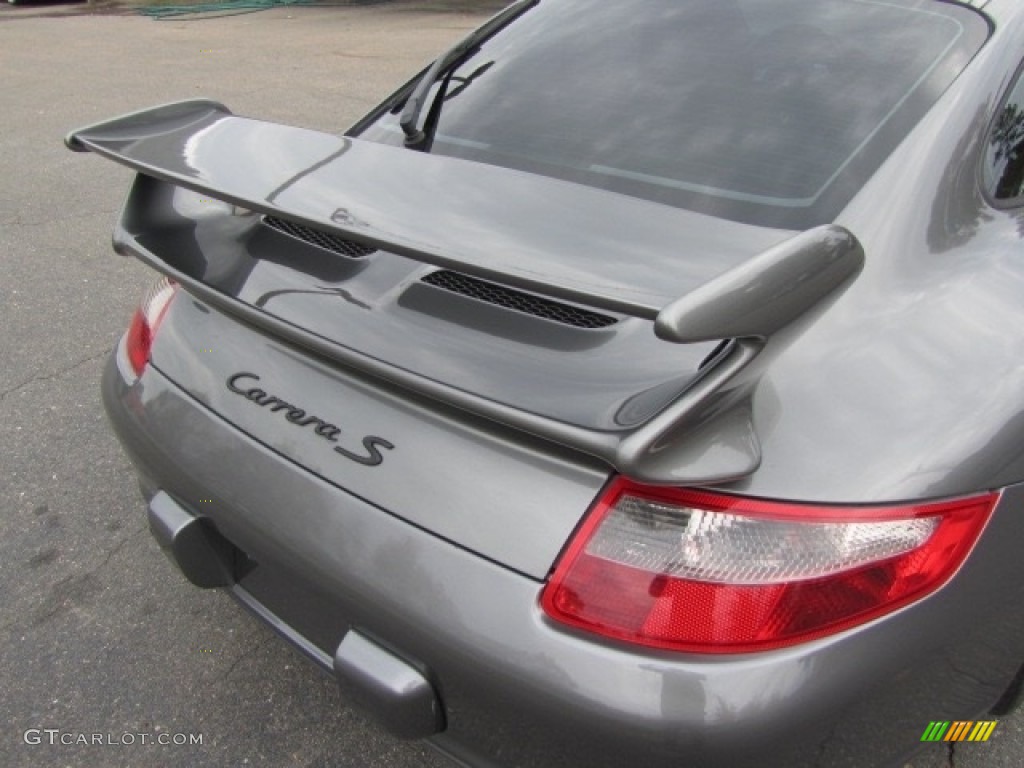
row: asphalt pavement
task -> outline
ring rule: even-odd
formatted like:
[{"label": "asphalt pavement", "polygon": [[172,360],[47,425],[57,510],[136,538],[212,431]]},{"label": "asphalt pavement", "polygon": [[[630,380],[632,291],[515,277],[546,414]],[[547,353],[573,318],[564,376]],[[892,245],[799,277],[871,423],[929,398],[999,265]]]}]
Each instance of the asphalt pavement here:
[{"label": "asphalt pavement", "polygon": [[[94,155],[76,155],[63,148],[62,137],[72,128],[162,102],[204,96],[226,103],[234,112],[326,131],[340,131],[502,3],[498,2],[367,2],[329,7],[293,7],[222,18],[157,21],[122,13],[96,14],[88,5],[0,5],[0,359],[0,766],[342,766],[410,768],[447,764],[425,745],[394,740],[341,698],[333,682],[302,659],[225,595],[192,588],[159,552],[146,527],[132,472],[105,422],[97,390],[102,364],[154,275],[139,264],[112,254],[109,234],[131,173]],[[959,745],[952,757],[944,744],[930,745],[913,768],[1016,768],[1024,762],[1024,717],[1003,718],[989,743]]]}]

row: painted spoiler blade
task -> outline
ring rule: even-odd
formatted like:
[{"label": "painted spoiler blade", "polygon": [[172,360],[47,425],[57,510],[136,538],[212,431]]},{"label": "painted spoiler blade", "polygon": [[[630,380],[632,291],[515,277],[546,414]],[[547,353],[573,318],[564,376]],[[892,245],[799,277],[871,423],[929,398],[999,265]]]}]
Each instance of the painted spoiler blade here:
[{"label": "painted spoiler blade", "polygon": [[189,101],[154,108],[74,131],[65,140],[70,149],[95,152],[142,173],[249,209],[277,215],[426,263],[625,314],[654,319],[662,307],[726,269],[785,239],[792,233],[743,225],[547,177],[236,116],[221,105],[207,101]]}]

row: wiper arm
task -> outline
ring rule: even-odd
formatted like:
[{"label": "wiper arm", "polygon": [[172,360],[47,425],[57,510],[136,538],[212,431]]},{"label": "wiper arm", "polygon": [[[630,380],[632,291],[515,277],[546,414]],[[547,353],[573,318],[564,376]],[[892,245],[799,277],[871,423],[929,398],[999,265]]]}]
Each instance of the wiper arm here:
[{"label": "wiper arm", "polygon": [[430,88],[442,72],[460,61],[487,39],[505,27],[521,15],[536,6],[541,0],[520,0],[494,16],[483,25],[436,60],[423,75],[406,101],[399,123],[405,135],[405,145],[411,148],[419,148],[429,139],[428,134],[417,125]]},{"label": "wiper arm", "polygon": [[459,83],[457,87],[449,91],[445,87],[444,97],[443,101],[447,101],[457,96],[477,79],[488,71],[496,62],[493,60],[485,63],[466,76],[455,76],[453,75],[446,79],[446,83],[449,81],[455,81]]}]

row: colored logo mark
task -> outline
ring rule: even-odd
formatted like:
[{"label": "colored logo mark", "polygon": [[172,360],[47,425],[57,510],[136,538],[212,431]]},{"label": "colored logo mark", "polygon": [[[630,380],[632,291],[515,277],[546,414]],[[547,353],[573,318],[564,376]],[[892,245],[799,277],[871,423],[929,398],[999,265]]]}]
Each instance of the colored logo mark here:
[{"label": "colored logo mark", "polygon": [[921,742],[935,742],[939,741],[952,742],[972,741],[979,742],[987,741],[997,725],[997,721],[931,721],[921,737]]}]

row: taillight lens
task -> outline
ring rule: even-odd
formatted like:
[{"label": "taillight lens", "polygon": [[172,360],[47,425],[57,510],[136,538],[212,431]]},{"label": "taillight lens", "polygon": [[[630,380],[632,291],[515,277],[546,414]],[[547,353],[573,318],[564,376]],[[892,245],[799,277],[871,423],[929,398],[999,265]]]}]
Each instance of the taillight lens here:
[{"label": "taillight lens", "polygon": [[832,507],[763,501],[695,490],[646,487],[619,477],[607,488],[562,557],[542,594],[542,608],[554,619],[597,634],[647,646],[691,652],[734,653],[770,649],[825,636],[881,616],[926,595],[946,582],[963,562],[984,527],[999,496],[995,493],[949,502],[887,507]]},{"label": "taillight lens", "polygon": [[159,325],[178,287],[176,283],[167,277],[161,277],[144,295],[139,307],[133,315],[125,340],[125,351],[130,365],[136,376],[140,376],[149,360],[152,344]]}]

